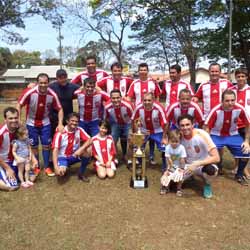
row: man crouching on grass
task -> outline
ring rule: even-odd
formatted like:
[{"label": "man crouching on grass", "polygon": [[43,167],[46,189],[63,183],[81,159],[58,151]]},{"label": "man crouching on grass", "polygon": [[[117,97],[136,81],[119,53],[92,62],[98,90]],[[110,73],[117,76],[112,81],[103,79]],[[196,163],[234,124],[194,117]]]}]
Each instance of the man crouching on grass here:
[{"label": "man crouching on grass", "polygon": [[216,176],[218,172],[218,167],[214,164],[220,162],[220,157],[215,145],[207,132],[201,129],[197,129],[193,127],[193,117],[187,114],[179,116],[178,123],[182,136],[181,143],[185,148],[187,153],[186,162],[187,160],[187,165],[184,171],[184,180],[187,179],[193,175],[201,176],[205,182],[203,193],[204,198],[212,198],[212,191],[210,182],[212,178]]},{"label": "man crouching on grass", "polygon": [[[71,165],[81,161],[81,169],[86,169],[89,159],[90,153],[85,152],[82,154],[86,157],[79,158],[80,155],[77,153],[81,142],[84,142],[84,145],[88,144],[90,140],[89,135],[80,127],[78,127],[79,121],[79,113],[74,113],[69,114],[66,120],[67,125],[64,127],[64,131],[62,133],[58,132],[54,135],[52,146],[53,151],[52,152],[52,157],[55,171],[56,175],[60,176],[64,176],[66,174],[67,168]],[[83,175],[78,175],[79,180],[86,182],[89,182],[89,179]]]}]

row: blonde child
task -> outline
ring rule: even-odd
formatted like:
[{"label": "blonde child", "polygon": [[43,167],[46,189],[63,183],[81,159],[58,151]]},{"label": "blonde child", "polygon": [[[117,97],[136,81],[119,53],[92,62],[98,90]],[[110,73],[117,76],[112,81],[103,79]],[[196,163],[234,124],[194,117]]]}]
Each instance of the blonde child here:
[{"label": "blonde child", "polygon": [[173,130],[171,131],[170,131],[168,136],[169,142],[165,149],[165,155],[167,163],[167,168],[163,175],[161,179],[161,184],[162,184],[160,192],[161,195],[166,194],[169,190],[169,185],[171,180],[178,183],[177,184],[177,190],[176,195],[178,196],[182,196],[182,182],[185,164],[186,152],[184,146],[180,144],[180,134],[178,130]]},{"label": "blonde child", "polygon": [[31,168],[32,153],[28,136],[28,130],[23,126],[22,126],[17,129],[16,133],[16,137],[17,139],[13,141],[12,154],[13,152],[14,160],[14,164],[16,164],[18,168],[18,177],[21,183],[21,187],[26,188],[33,186],[34,183],[30,181],[29,177],[31,177],[29,175]]}]

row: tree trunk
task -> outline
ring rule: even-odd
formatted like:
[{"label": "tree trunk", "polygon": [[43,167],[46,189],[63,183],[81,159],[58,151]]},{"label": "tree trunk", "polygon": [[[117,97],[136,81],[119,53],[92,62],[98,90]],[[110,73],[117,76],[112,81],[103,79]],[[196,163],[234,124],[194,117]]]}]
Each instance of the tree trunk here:
[{"label": "tree trunk", "polygon": [[190,76],[190,83],[194,90],[196,90],[196,59],[193,58],[193,56],[189,57],[187,57],[188,64],[189,68]]}]

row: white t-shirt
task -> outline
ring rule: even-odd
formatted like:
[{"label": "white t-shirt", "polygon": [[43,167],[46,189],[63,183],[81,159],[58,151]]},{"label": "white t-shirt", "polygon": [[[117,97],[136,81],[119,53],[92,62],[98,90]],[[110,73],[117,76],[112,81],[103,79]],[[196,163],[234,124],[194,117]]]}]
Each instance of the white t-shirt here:
[{"label": "white t-shirt", "polygon": [[186,158],[187,156],[186,151],[183,145],[179,144],[177,148],[172,148],[172,147],[169,143],[165,148],[165,157],[167,157],[171,159],[173,163],[173,167],[176,168],[180,165],[180,159],[182,158]]}]

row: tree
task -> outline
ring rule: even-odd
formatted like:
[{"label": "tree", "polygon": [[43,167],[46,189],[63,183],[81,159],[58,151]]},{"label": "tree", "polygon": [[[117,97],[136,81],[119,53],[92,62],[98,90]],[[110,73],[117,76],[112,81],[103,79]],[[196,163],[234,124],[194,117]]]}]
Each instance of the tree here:
[{"label": "tree", "polygon": [[44,63],[46,65],[60,65],[60,59],[56,58],[47,58]]},{"label": "tree", "polygon": [[[76,26],[76,21],[84,34],[91,32],[98,34],[101,39],[106,45],[113,54],[118,62],[122,62],[122,61],[125,56],[125,51],[123,42],[125,30],[129,27],[131,18],[133,14],[132,7],[134,2],[127,0],[123,1],[109,0],[94,0],[90,1],[88,6],[84,0],[80,0],[70,4],[64,5],[69,12],[71,16],[74,16],[73,21]],[[89,18],[88,12],[91,8],[92,14]]]},{"label": "tree", "polygon": [[170,67],[171,64],[178,64],[183,61],[183,57],[180,46],[173,35],[169,31],[164,29],[164,25],[160,25],[162,19],[156,17],[153,19],[147,20],[141,19],[136,22],[132,25],[132,30],[140,31],[134,34],[129,37],[140,42],[137,44],[133,45],[128,48],[129,53],[132,54],[138,53],[142,54],[141,59],[147,61],[147,60],[151,63],[156,64],[157,69],[164,71],[166,70],[166,66]]},{"label": "tree", "polygon": [[[156,24],[158,19],[159,23],[159,27],[172,36],[176,40],[180,47],[181,53],[185,55],[191,76],[190,82],[195,85],[195,70],[197,61],[206,42],[202,38],[207,30],[206,28],[199,28],[197,25],[202,21],[204,22],[209,21],[208,14],[211,8],[215,8],[219,4],[220,4],[218,0],[189,0],[185,1],[179,0],[171,1],[173,0],[138,0],[137,3],[140,8],[147,13],[140,14],[138,11],[137,22],[146,22],[149,26],[152,22]],[[172,47],[173,52],[177,47]],[[143,30],[148,27],[142,27]]]},{"label": "tree", "polygon": [[48,14],[53,10],[56,9],[56,4],[55,0],[0,0],[0,27],[1,39],[8,43],[13,44],[21,43],[22,45],[28,39],[23,37],[17,32],[12,30],[13,27],[25,29],[24,19],[32,16],[36,14],[42,15],[43,17],[48,18]]},{"label": "tree", "polygon": [[[232,26],[232,56],[239,64],[243,64],[247,69],[250,75],[250,31],[249,33],[250,25],[250,8],[249,1],[233,0]],[[218,27],[212,30],[207,35],[208,42],[206,48],[205,54],[211,59],[217,60],[221,58],[228,58],[229,22],[229,1],[226,1],[224,8],[219,12],[214,13],[214,16],[220,19],[221,25]]]},{"label": "tree", "polygon": [[41,57],[40,59],[41,53],[38,51],[28,52],[24,50],[17,50],[13,52],[13,67],[18,68],[28,68],[33,65],[41,65]]},{"label": "tree", "polygon": [[12,63],[12,55],[9,49],[7,48],[0,47],[0,72],[2,72],[10,67]]}]

